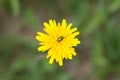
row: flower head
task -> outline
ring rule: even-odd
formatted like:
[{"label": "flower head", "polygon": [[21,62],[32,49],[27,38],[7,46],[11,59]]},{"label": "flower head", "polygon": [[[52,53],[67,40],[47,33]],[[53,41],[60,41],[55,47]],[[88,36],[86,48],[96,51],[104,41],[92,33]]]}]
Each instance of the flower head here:
[{"label": "flower head", "polygon": [[76,45],[80,44],[80,42],[76,36],[80,34],[77,30],[77,28],[71,28],[72,24],[73,23],[71,23],[67,25],[66,21],[64,18],[61,24],[59,23],[57,24],[55,20],[49,20],[49,23],[45,22],[43,23],[45,27],[44,28],[45,33],[39,32],[37,32],[37,34],[36,39],[40,42],[40,46],[38,47],[38,51],[42,51],[43,52],[48,50],[48,54],[47,54],[46,58],[50,58],[49,63],[50,64],[51,64],[55,61],[54,60],[59,63],[60,66],[64,65],[63,64],[63,59],[72,59],[72,56],[76,56],[76,53],[74,48],[72,47],[74,46],[78,46]]}]

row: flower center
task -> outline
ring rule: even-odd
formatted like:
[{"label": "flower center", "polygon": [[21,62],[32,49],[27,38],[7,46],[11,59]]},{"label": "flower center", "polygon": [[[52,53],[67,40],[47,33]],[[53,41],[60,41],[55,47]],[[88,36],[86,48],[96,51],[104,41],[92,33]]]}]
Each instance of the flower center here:
[{"label": "flower center", "polygon": [[58,42],[62,41],[64,37],[62,36],[61,36],[57,38],[57,42]]}]

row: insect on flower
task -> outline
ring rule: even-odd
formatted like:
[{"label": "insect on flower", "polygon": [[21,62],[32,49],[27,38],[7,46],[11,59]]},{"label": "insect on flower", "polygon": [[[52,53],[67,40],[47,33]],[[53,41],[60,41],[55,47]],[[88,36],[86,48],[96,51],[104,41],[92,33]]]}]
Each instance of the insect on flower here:
[{"label": "insect on flower", "polygon": [[44,28],[43,28],[45,32],[46,33],[38,32],[37,33],[36,38],[39,42],[40,46],[38,47],[38,51],[42,51],[43,52],[48,50],[48,54],[47,54],[46,58],[50,58],[49,63],[50,64],[51,64],[55,61],[54,60],[59,63],[60,66],[64,65],[63,64],[63,60],[66,59],[70,59],[71,61],[72,57],[72,56],[76,56],[76,53],[74,48],[72,47],[74,46],[78,46],[76,45],[80,44],[80,42],[76,36],[80,34],[77,30],[77,28],[71,28],[72,24],[73,23],[71,23],[67,25],[66,21],[67,20],[63,19],[61,24],[59,23],[57,24],[55,20],[49,20],[49,23],[45,22],[42,24],[44,24]]}]

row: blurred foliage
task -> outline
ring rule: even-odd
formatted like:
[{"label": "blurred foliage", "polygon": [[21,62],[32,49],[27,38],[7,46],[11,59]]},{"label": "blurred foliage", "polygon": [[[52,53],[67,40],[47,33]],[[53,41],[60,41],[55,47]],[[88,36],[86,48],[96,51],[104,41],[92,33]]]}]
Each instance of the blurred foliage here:
[{"label": "blurred foliage", "polygon": [[[0,9],[4,9],[7,13],[11,15],[14,20],[23,18],[24,22],[30,27],[26,27],[29,29],[33,32],[35,37],[36,30],[38,32],[40,28],[38,26],[39,23],[38,18],[36,15],[35,7],[36,9],[37,4],[39,4],[39,8],[38,8],[41,13],[45,11],[44,17],[42,21],[46,20],[51,19],[57,19],[58,21],[64,18],[65,18],[71,21],[68,22],[73,22],[74,26],[77,26],[81,33],[80,37],[79,35],[81,41],[81,45],[77,47],[78,53],[82,53],[80,55],[85,53],[80,52],[78,51],[82,51],[82,49],[88,53],[87,55],[90,55],[90,61],[88,61],[92,64],[92,68],[90,74],[90,75],[93,79],[89,79],[91,80],[95,80],[94,79],[94,77],[97,77],[97,80],[120,80],[120,36],[119,38],[120,32],[120,0],[64,0],[66,1],[60,0],[29,0],[31,1],[25,0],[0,0]],[[0,33],[0,80],[49,80],[76,80],[72,77],[75,75],[70,75],[70,73],[65,70],[65,67],[59,67],[55,65],[57,64],[50,65],[48,64],[48,60],[45,59],[45,55],[43,54],[39,54],[37,51],[38,44],[37,44],[36,40],[32,37],[24,35],[14,32],[14,26],[13,28],[13,32],[8,31],[3,27],[3,28]],[[86,42],[83,40],[88,40],[88,43],[90,43],[90,49],[92,50],[85,50],[89,46],[84,44]],[[80,63],[79,59],[75,59],[77,60],[75,64]],[[66,66],[69,67],[68,63]],[[33,4],[35,5],[30,5]]]},{"label": "blurred foliage", "polygon": [[4,7],[8,12],[12,13],[15,17],[19,16],[20,12],[20,4],[19,0],[0,0],[0,6]]}]

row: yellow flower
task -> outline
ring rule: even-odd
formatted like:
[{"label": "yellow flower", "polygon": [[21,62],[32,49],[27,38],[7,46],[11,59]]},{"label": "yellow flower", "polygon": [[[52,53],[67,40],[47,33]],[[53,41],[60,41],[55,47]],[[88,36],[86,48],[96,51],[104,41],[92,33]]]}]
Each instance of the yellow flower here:
[{"label": "yellow flower", "polygon": [[54,60],[59,63],[60,66],[64,65],[63,64],[63,59],[72,59],[73,54],[75,57],[76,55],[76,53],[74,48],[72,47],[74,46],[78,46],[76,45],[80,44],[80,42],[76,36],[80,34],[77,30],[77,28],[71,28],[72,24],[73,23],[71,23],[67,25],[66,21],[64,18],[61,25],[59,22],[57,25],[55,20],[49,20],[49,23],[45,22],[43,23],[45,27],[44,26],[44,31],[47,33],[37,32],[36,40],[37,39],[40,43],[40,47],[38,47],[38,51],[42,51],[43,52],[48,50],[48,54],[47,54],[46,58],[50,58],[49,63],[50,64],[51,64],[55,61]]}]

